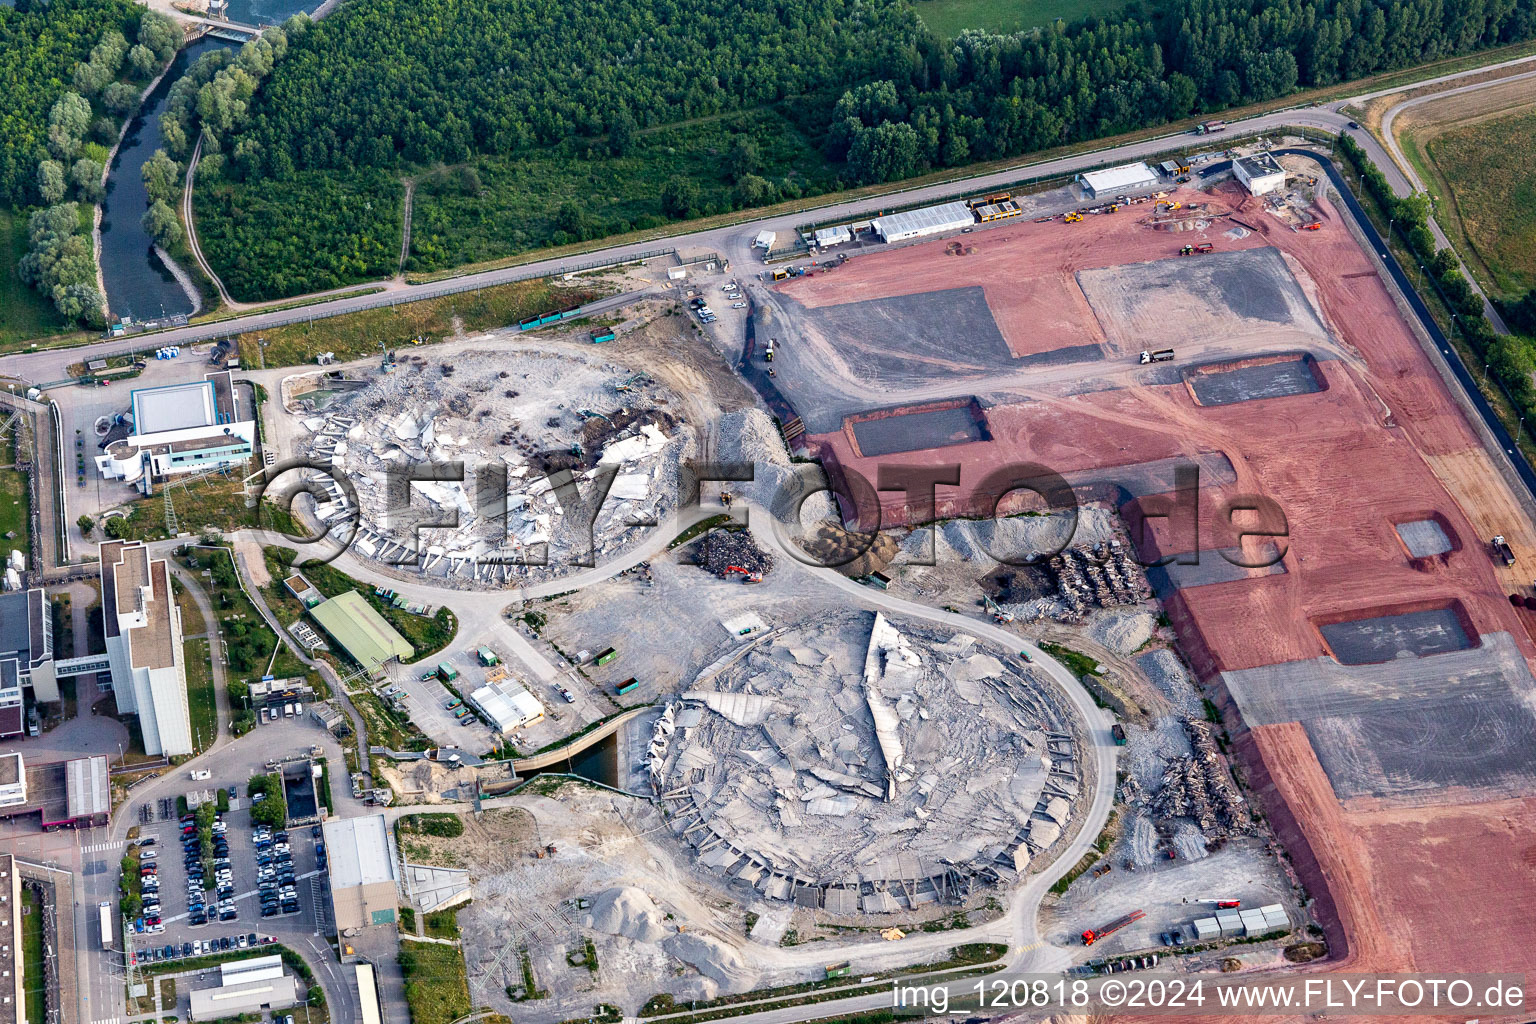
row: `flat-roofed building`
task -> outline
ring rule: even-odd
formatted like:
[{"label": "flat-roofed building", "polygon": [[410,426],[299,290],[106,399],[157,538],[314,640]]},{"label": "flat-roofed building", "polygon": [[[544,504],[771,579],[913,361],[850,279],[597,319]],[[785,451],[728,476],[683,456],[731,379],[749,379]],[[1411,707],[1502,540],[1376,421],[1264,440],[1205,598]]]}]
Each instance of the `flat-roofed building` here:
[{"label": "flat-roofed building", "polygon": [[131,433],[108,444],[105,454],[96,457],[97,467],[104,477],[136,484],[147,494],[153,482],[170,476],[244,464],[254,453],[257,438],[253,402],[237,398],[230,370],[208,373],[203,380],[132,390],[130,398]]},{"label": "flat-roofed building", "polygon": [[146,754],[176,756],[193,753],[183,654],[180,615],[174,601],[166,561],[151,558],[142,542],[107,541],[99,546],[103,612],[108,656],[118,713],[138,715]]},{"label": "flat-roofed building", "polygon": [[962,229],[976,224],[976,219],[964,202],[958,201],[885,216],[870,221],[874,232],[887,243],[897,242]]},{"label": "flat-roofed building", "polygon": [[324,823],[323,830],[328,859],[333,918],[337,932],[376,925],[394,927],[399,903],[398,876],[390,844],[388,826],[382,813],[345,819],[333,819]]},{"label": "flat-roofed building", "polygon": [[21,909],[21,879],[14,857],[10,854],[0,854],[0,896],[5,899],[0,905],[0,1024],[19,1024],[25,1013],[25,991]]},{"label": "flat-roofed building", "polygon": [[286,1009],[299,1003],[297,983],[293,976],[285,976],[247,983],[191,990],[189,1017],[194,1021],[206,1021],[237,1017],[243,1014]]},{"label": "flat-roofed building", "polygon": [[521,685],[508,681],[503,681],[482,686],[468,694],[468,702],[487,719],[492,726],[503,733],[509,733],[538,721],[544,717],[544,709],[541,703]]},{"label": "flat-roofed building", "polygon": [[1233,164],[1234,173],[1238,180],[1256,197],[1280,190],[1284,187],[1285,177],[1284,171],[1275,159],[1269,153],[1261,151],[1253,155],[1236,159]]},{"label": "flat-roofed building", "polygon": [[27,800],[26,774],[22,754],[18,752],[0,753],[0,807],[6,807],[25,804]]},{"label": "flat-roofed building", "polygon": [[33,588],[26,591],[0,593],[0,738],[20,735],[24,730],[24,690],[31,686],[35,700],[42,702],[59,701],[58,687],[53,668],[52,612],[41,588]]}]

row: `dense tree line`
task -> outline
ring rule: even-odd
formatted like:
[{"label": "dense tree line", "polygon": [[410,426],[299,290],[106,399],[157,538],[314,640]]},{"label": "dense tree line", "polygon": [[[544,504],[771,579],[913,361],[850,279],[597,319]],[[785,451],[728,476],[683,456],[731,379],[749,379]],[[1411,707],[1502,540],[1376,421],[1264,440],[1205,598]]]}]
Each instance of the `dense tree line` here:
[{"label": "dense tree line", "polygon": [[[814,188],[882,181],[1114,134],[1536,35],[1536,0],[1172,0],[1043,30],[1004,35],[968,32],[948,42],[927,31],[908,6],[891,0],[724,0],[580,0],[553,6],[530,0],[353,0],[330,18],[289,35],[268,66],[214,88],[227,66],[212,67],[191,86],[166,139],[174,157],[202,131],[213,135],[220,158],[208,171],[209,192],[222,200],[199,223],[207,225],[245,209],[269,216],[279,199],[302,192],[301,178],[354,192],[376,175],[446,164],[554,160],[566,173],[537,223],[506,222],[503,235],[530,237],[533,244],[594,237],[623,226],[773,202],[800,190],[789,165],[754,154],[750,137],[708,153],[708,170],[685,170],[654,186],[646,208],[604,217],[599,166],[621,162],[643,147],[647,131],[733,111],[775,110],[821,149]],[[344,284],[340,263],[379,270],[369,259],[327,260],[332,238],[354,250],[366,249],[344,218],[307,203],[320,220],[283,221],[299,263],[251,268],[243,297],[273,296],[315,279]],[[472,204],[453,202],[453,188],[424,191],[431,232],[413,247],[415,266],[437,265],[457,254],[450,206],[468,219]],[[214,229],[245,245],[274,223],[251,220]],[[331,264],[312,275],[307,263]]]},{"label": "dense tree line", "polygon": [[28,251],[18,265],[18,272],[24,282],[49,296],[65,319],[101,324],[103,301],[96,284],[96,270],[91,236],[82,222],[78,206],[70,201],[33,212],[28,221]]},{"label": "dense tree line", "polygon": [[0,202],[19,207],[45,199],[39,189],[41,174],[54,178],[54,171],[40,172],[36,164],[44,158],[64,159],[49,114],[67,93],[87,102],[85,116],[75,135],[75,145],[88,136],[98,142],[110,142],[126,112],[134,106],[140,91],[131,83],[148,81],[180,47],[181,32],[167,16],[145,11],[129,0],[23,0],[14,8],[0,6],[0,136]]}]

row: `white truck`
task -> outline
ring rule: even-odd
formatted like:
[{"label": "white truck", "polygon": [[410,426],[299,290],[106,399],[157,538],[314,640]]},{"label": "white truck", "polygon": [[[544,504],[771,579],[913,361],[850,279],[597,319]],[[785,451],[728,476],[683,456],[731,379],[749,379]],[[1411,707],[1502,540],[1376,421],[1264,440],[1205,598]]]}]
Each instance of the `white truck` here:
[{"label": "white truck", "polygon": [[211,770],[191,770],[190,775],[191,779],[195,781],[201,781],[211,779]]}]

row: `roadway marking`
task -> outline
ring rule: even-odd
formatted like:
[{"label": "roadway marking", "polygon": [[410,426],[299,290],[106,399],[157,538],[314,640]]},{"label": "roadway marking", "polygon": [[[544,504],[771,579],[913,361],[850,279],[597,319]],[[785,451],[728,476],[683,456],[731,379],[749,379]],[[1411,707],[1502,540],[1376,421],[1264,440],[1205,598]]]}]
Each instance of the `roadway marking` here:
[{"label": "roadway marking", "polygon": [[[169,924],[190,918],[190,912],[185,912],[180,914],[163,918],[163,923]],[[258,895],[261,890],[257,889],[239,893],[231,898],[236,901],[243,900]],[[295,883],[300,880],[310,879],[320,874],[318,869],[295,876]],[[209,924],[214,924],[217,914],[209,915]],[[217,897],[214,897],[214,902],[217,903]],[[93,1022],[93,1024],[99,1024],[99,1022]]]},{"label": "roadway marking", "polygon": [[120,1017],[113,1017],[109,1018],[92,1021],[91,1024],[119,1024]]},{"label": "roadway marking", "polygon": [[[103,852],[124,847],[125,843],[122,841],[114,841],[94,844],[80,848],[82,853],[88,853]],[[100,1024],[100,1022],[93,1022],[93,1024]]]}]

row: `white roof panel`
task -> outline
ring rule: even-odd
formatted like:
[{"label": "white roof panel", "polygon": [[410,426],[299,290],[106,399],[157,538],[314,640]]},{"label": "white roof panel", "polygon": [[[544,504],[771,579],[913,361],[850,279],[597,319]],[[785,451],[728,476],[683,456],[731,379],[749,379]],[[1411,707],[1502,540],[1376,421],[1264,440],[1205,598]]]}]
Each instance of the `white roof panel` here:
[{"label": "white roof panel", "polygon": [[915,231],[921,233],[935,233],[975,224],[975,219],[970,210],[963,202],[956,202],[894,214],[879,218],[872,222],[876,230],[884,237],[906,234]]},{"label": "white roof panel", "polygon": [[375,814],[345,819],[327,821],[323,827],[329,863],[332,889],[340,889],[397,881],[389,847],[388,829],[383,814]]},{"label": "white roof panel", "polygon": [[1158,180],[1158,175],[1144,161],[1096,171],[1086,172],[1081,177],[1082,181],[1097,194],[1115,190],[1143,185]]},{"label": "white roof panel", "polygon": [[217,421],[213,382],[204,380],[153,388],[135,389],[131,400],[135,434],[139,436],[167,431],[214,425]]}]

